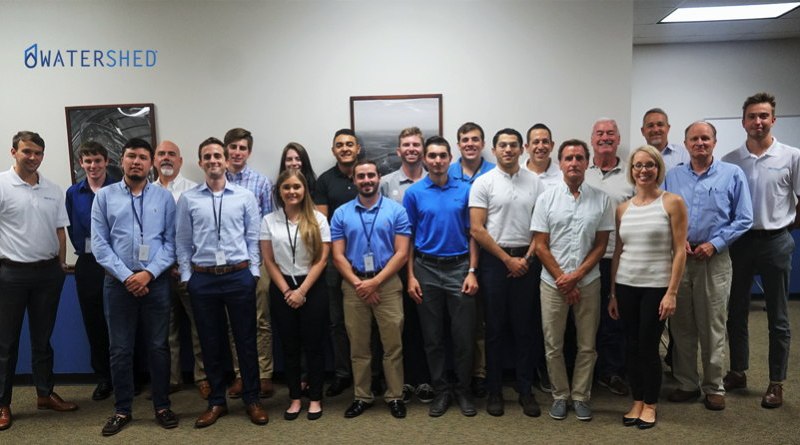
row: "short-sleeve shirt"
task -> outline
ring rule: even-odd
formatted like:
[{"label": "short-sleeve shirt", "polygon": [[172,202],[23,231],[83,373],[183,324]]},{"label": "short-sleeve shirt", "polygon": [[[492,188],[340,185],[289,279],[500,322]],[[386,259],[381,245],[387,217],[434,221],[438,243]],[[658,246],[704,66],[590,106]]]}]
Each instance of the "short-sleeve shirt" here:
[{"label": "short-sleeve shirt", "polygon": [[155,186],[164,188],[172,194],[176,204],[182,193],[197,186],[197,183],[184,177],[179,173],[176,177],[165,186],[158,180],[154,181],[152,184]]},{"label": "short-sleeve shirt", "polygon": [[443,188],[432,181],[428,176],[407,189],[404,197],[403,204],[408,214],[408,219],[414,233],[414,245],[415,249],[425,254],[445,257],[461,255],[469,252],[469,212],[468,205],[470,188],[468,183],[449,177]]},{"label": "short-sleeve shirt", "polygon": [[[628,166],[626,162],[618,158],[618,162],[616,166],[610,170],[604,173],[600,168],[592,164],[586,172],[585,183],[604,192],[611,200],[613,209],[633,196],[635,191],[633,185],[628,181],[627,176]],[[616,236],[614,231],[612,231],[606,251],[603,258],[609,259],[613,257]]]},{"label": "short-sleeve shirt", "polygon": [[358,192],[351,178],[344,174],[336,164],[333,167],[323,173],[317,180],[313,198],[315,205],[327,205],[327,210],[328,220],[330,221],[335,211],[342,205],[352,200],[357,196]]},{"label": "short-sleeve shirt", "polygon": [[552,160],[552,158],[546,170],[540,174],[532,171],[527,166],[528,157],[524,160],[520,159],[520,164],[521,168],[527,169],[538,176],[545,188],[548,189],[563,182],[563,173],[560,168],[558,161]]},{"label": "short-sleeve shirt", "polygon": [[[284,210],[280,209],[263,217],[260,234],[260,240],[271,240],[274,259],[282,274],[290,276],[302,276],[307,275],[312,265],[312,256],[299,233],[298,223],[287,220]],[[324,213],[313,211],[319,228],[322,242],[328,244],[331,240],[330,227]],[[294,255],[291,247],[294,243]]]},{"label": "short-sleeve shirt", "polygon": [[[415,183],[415,181],[407,177],[402,167],[401,168],[381,178],[380,189],[381,194],[399,203],[403,203],[404,193],[409,187]],[[427,177],[427,172],[423,172],[423,176],[420,179]]]},{"label": "short-sleeve shirt", "polygon": [[529,228],[530,219],[537,199],[544,189],[542,183],[534,173],[524,168],[519,168],[517,172],[511,175],[496,167],[480,177],[474,182],[470,191],[469,202],[469,208],[486,208],[487,214],[485,226],[489,234],[500,247],[509,248],[528,246],[531,241],[532,235]]},{"label": "short-sleeve shirt", "polygon": [[[574,272],[584,261],[594,244],[597,232],[606,231],[612,232],[615,228],[614,215],[611,198],[607,194],[583,182],[579,189],[580,193],[576,199],[570,191],[566,183],[547,190],[539,197],[531,219],[530,227],[531,231],[549,234],[549,249],[561,269],[566,273]],[[600,277],[599,266],[595,266],[580,282],[578,286],[585,286]],[[556,288],[554,277],[543,267],[541,279]]]},{"label": "short-sleeve shirt", "polygon": [[460,158],[449,166],[448,171],[448,176],[471,184],[479,177],[495,168],[496,164],[495,164],[481,157],[481,163],[475,174],[471,177],[464,174],[462,167],[462,159]]}]

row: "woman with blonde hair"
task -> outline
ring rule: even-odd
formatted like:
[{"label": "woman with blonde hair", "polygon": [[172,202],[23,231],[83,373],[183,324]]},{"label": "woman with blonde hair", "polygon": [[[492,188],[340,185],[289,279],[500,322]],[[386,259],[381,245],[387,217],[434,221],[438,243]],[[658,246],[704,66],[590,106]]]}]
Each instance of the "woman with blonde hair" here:
[{"label": "woman with blonde hair", "polygon": [[273,323],[278,331],[285,356],[285,372],[291,403],[284,415],[285,420],[293,420],[297,418],[301,409],[301,355],[305,353],[308,369],[308,394],[310,401],[307,418],[314,421],[322,416],[321,406],[324,366],[324,340],[328,324],[328,296],[324,281],[321,277],[326,265],[330,247],[330,230],[326,217],[314,209],[306,179],[299,169],[287,169],[278,176],[274,189],[274,201],[279,209],[263,217],[260,237],[262,258],[271,280],[269,291]]},{"label": "woman with blonde hair", "polygon": [[633,150],[628,165],[627,179],[635,186],[635,196],[619,205],[616,212],[617,238],[612,264],[612,290],[608,308],[610,317],[624,320],[626,344],[626,364],[633,397],[632,407],[623,417],[623,425],[645,429],[653,427],[656,422],[656,407],[660,390],[662,373],[659,351],[660,340],[666,319],[675,313],[677,291],[683,274],[686,256],[685,249],[687,230],[687,209],[681,196],[660,190],[666,173],[664,161],[656,148],[646,145]]}]

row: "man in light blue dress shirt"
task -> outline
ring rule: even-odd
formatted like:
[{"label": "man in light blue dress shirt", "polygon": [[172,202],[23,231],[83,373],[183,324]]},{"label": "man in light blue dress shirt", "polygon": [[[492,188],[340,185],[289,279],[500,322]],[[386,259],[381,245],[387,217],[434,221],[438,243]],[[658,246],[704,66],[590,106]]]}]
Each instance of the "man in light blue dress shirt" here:
[{"label": "man in light blue dress shirt", "polygon": [[102,431],[103,436],[115,435],[130,421],[134,391],[133,371],[133,352],[139,324],[143,329],[152,387],[152,397],[157,422],[164,428],[175,428],[179,421],[171,409],[168,395],[170,362],[168,331],[171,304],[169,292],[168,270],[175,261],[175,203],[170,192],[148,183],[147,176],[153,164],[153,148],[145,140],[133,138],[124,145],[121,162],[124,174],[123,181],[103,188],[97,192],[92,209],[92,231],[91,242],[97,262],[106,270],[104,289],[104,301],[109,331],[111,369],[115,398],[115,415],[109,418]]},{"label": "man in light blue dress shirt", "polygon": [[212,137],[201,143],[198,152],[200,167],[205,171],[205,182],[183,193],[178,202],[177,212],[176,247],[181,282],[186,284],[193,310],[211,391],[208,401],[208,408],[194,423],[199,428],[209,426],[227,412],[225,392],[226,352],[227,337],[223,334],[229,318],[238,355],[242,381],[242,398],[251,421],[259,425],[267,424],[268,418],[259,401],[259,374],[256,341],[256,285],[258,280],[260,260],[258,238],[261,217],[256,199],[252,192],[227,180],[225,174],[228,152],[221,141]]},{"label": "man in light blue dress shirt", "polygon": [[[716,142],[716,129],[708,122],[695,122],[686,129],[685,142],[691,156],[690,163],[677,166],[668,172],[664,184],[664,189],[681,196],[688,207],[687,257],[685,271],[678,291],[676,311],[670,321],[674,344],[673,359],[673,375],[680,384],[668,398],[671,402],[684,402],[696,400],[703,391],[705,407],[710,410],[721,410],[725,408],[725,391],[723,384],[727,306],[732,274],[732,269],[728,247],[752,226],[753,212],[746,176],[738,166],[714,159],[713,152]],[[702,353],[703,375],[701,381],[697,368],[697,351],[698,339]]]},{"label": "man in light blue dress shirt", "polygon": [[691,161],[689,154],[685,147],[677,144],[669,143],[668,138],[670,127],[667,114],[662,108],[652,108],[645,112],[641,129],[642,134],[648,144],[653,146],[660,151],[666,167],[667,171],[680,164],[687,164]]}]

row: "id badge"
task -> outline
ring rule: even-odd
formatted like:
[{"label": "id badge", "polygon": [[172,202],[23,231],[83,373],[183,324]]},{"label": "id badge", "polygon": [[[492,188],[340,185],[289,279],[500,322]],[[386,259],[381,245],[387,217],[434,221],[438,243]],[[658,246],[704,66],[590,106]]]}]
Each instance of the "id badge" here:
[{"label": "id badge", "polygon": [[375,268],[374,257],[373,253],[369,252],[363,256],[363,260],[365,269],[365,272],[370,273],[375,271]]},{"label": "id badge", "polygon": [[86,237],[85,240],[85,244],[84,253],[92,253],[91,239],[90,237]]},{"label": "id badge", "polygon": [[215,256],[215,261],[217,266],[222,266],[226,265],[226,259],[224,251],[220,250],[217,250]]},{"label": "id badge", "polygon": [[149,259],[149,245],[140,245],[139,248],[138,260],[141,261],[148,261]]}]

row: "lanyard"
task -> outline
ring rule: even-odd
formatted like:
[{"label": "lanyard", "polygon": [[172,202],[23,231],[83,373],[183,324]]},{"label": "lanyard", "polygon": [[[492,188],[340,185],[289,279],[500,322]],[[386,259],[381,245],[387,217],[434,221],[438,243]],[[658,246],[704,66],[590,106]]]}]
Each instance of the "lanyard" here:
[{"label": "lanyard", "polygon": [[373,221],[369,231],[367,231],[366,224],[363,217],[363,212],[367,210],[365,209],[358,212],[366,238],[367,244],[367,253],[372,252],[371,245],[371,238],[374,230],[377,223],[378,214],[380,210],[382,203],[383,197],[381,196],[379,200]]},{"label": "lanyard", "polygon": [[214,195],[212,191],[211,197],[212,209],[212,213],[214,217],[215,226],[218,236],[218,246],[222,245],[221,244],[221,237],[222,217],[221,219],[222,211],[222,201],[224,194],[224,189],[219,197],[220,204],[218,214],[214,202]]},{"label": "lanyard", "polygon": [[143,225],[144,211],[143,206],[144,190],[143,188],[141,195],[139,196],[140,200],[141,218],[138,212],[137,214],[134,202],[134,196],[132,193],[130,194],[131,198],[131,204],[133,215],[134,213],[135,220],[139,227],[140,231],[140,240],[143,245]]},{"label": "lanyard", "polygon": [[[292,262],[293,266],[296,265],[296,259],[297,239],[299,228],[299,220],[295,230],[294,237],[293,239],[290,232],[289,223],[289,218],[284,209],[285,223],[288,238],[292,253]],[[297,283],[294,275],[292,274],[291,277],[296,287]]]}]

